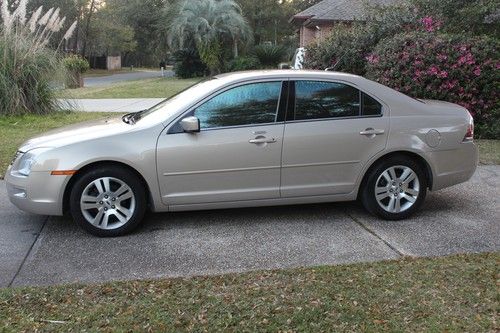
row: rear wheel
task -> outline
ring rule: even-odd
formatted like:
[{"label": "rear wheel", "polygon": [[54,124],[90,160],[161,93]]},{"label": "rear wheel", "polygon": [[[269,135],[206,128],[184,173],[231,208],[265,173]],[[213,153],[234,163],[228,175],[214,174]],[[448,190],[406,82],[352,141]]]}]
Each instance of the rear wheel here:
[{"label": "rear wheel", "polygon": [[379,163],[369,172],[361,194],[361,199],[364,206],[367,210],[373,214],[388,220],[397,220],[406,218],[413,214],[421,205],[425,199],[427,188],[427,180],[420,164],[411,159],[401,156],[393,156]]},{"label": "rear wheel", "polygon": [[141,222],[146,210],[146,195],[144,187],[136,175],[128,170],[112,166],[108,166],[101,169],[95,169],[86,173],[75,182],[70,195],[70,210],[75,221],[83,228],[93,234],[102,237],[110,237],[124,235],[135,229]]}]

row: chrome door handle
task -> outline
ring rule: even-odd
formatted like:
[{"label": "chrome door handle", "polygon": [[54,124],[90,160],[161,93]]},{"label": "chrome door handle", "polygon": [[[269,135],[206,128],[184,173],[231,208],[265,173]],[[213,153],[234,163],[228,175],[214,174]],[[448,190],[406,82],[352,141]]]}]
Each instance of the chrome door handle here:
[{"label": "chrome door handle", "polygon": [[251,139],[250,138],[249,143],[254,144],[260,144],[271,143],[275,143],[277,140],[274,138],[270,138],[270,139],[263,137],[265,138],[259,138]]},{"label": "chrome door handle", "polygon": [[378,129],[368,128],[365,130],[360,132],[360,135],[369,136],[373,137],[377,135],[381,135],[385,133],[385,130],[381,129]]}]

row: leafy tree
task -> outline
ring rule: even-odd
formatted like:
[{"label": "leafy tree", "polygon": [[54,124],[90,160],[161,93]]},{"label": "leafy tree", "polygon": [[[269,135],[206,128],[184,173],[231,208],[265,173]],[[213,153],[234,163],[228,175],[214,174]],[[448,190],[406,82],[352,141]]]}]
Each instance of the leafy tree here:
[{"label": "leafy tree", "polygon": [[89,32],[89,37],[88,54],[99,55],[103,54],[110,55],[119,55],[122,53],[131,52],[135,50],[137,45],[133,28],[123,23],[122,18],[119,13],[114,7],[107,6],[93,14],[94,16],[93,23]]},{"label": "leafy tree", "polygon": [[182,0],[174,11],[178,13],[169,26],[169,40],[171,45],[175,48],[181,49],[190,44],[194,44],[199,53],[201,59],[207,66],[213,74],[220,72],[225,49],[228,45],[232,46],[234,56],[238,56],[238,45],[249,41],[252,37],[251,29],[242,14],[240,6],[232,0]]},{"label": "leafy tree", "polygon": [[165,15],[171,7],[172,0],[107,0],[107,7],[113,9],[117,16],[121,18],[121,25],[131,27],[137,47],[132,51],[126,53],[126,62],[134,63],[137,65],[156,65],[160,60],[164,59],[168,49],[167,42],[165,24]]}]

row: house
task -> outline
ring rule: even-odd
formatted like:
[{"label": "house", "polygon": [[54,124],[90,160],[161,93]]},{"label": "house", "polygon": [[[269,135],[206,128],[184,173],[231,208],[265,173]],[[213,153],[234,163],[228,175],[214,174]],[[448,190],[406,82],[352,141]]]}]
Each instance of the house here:
[{"label": "house", "polygon": [[313,42],[319,42],[329,34],[334,29],[336,24],[341,23],[347,23],[355,21],[365,21],[367,16],[367,5],[377,6],[393,4],[400,0],[324,0],[293,16],[289,21],[300,28],[298,32],[300,36],[300,47],[304,47]]}]

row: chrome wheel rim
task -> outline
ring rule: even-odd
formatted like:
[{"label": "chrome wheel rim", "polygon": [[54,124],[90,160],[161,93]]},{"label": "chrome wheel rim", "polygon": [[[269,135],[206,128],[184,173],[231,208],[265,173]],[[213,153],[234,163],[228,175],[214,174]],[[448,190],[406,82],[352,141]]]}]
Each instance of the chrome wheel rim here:
[{"label": "chrome wheel rim", "polygon": [[375,184],[375,196],[377,202],[381,208],[390,213],[401,213],[411,208],[417,200],[420,192],[420,184],[417,174],[410,167],[398,165],[399,166],[393,166],[385,170],[378,178]]},{"label": "chrome wheel rim", "polygon": [[81,211],[84,217],[89,223],[98,228],[106,230],[111,230],[119,228],[124,225],[130,220],[134,213],[136,205],[135,195],[130,187],[126,183],[119,179],[111,177],[103,177],[93,181],[85,187],[80,200],[80,205]]}]

